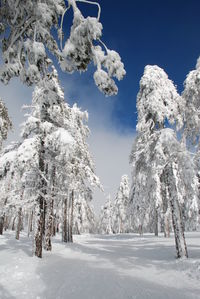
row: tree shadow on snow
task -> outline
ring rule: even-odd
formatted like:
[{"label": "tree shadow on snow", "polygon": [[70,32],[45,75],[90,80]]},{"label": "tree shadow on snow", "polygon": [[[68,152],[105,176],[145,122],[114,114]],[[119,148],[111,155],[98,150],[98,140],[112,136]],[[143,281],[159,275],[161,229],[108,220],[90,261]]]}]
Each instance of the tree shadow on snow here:
[{"label": "tree shadow on snow", "polygon": [[[48,263],[45,263],[43,268],[38,269],[40,277],[46,286],[44,294],[46,299],[63,299],[67,298],[74,299],[117,299],[144,299],[164,299],[171,298],[182,299],[199,298],[199,288],[192,288],[183,287],[180,289],[176,287],[176,282],[174,282],[174,287],[165,285],[141,276],[137,277],[134,273],[130,274],[130,267],[135,268],[138,262],[138,268],[141,267],[141,258],[146,250],[150,253],[150,257],[144,259],[145,268],[148,261],[150,265],[157,263],[151,260],[153,248],[145,248],[141,254],[141,247],[134,250],[129,246],[126,250],[126,244],[114,246],[111,244],[103,244],[106,250],[105,252],[95,247],[97,244],[94,238],[93,240],[84,240],[84,244],[77,243],[64,246],[66,249],[70,248],[70,255],[61,250],[61,254],[58,253],[48,259]],[[122,262],[122,259],[127,259],[128,263]],[[167,252],[173,248],[165,248]],[[159,246],[156,251],[162,250]],[[120,255],[118,252],[122,250]],[[130,260],[133,256],[134,260]],[[163,266],[160,263],[159,267]],[[94,245],[94,247],[88,247]]]},{"label": "tree shadow on snow", "polygon": [[[115,236],[111,236],[105,239],[100,236],[94,236],[86,240],[68,245],[65,246],[72,249],[78,253],[82,253],[101,259],[101,258],[106,259],[111,262],[120,267],[126,265],[126,269],[131,269],[136,266],[139,270],[143,267],[150,267],[155,266],[158,270],[163,271],[173,269],[179,270],[177,266],[177,262],[181,261],[176,259],[176,256],[174,240],[172,237],[169,239],[163,240],[163,238],[155,238],[155,237],[148,239],[147,237],[143,238],[134,239],[133,242],[130,242],[131,238],[129,237],[125,239],[123,235],[123,242],[119,242],[117,238],[115,242],[112,241]],[[189,259],[186,261],[192,262],[193,259],[200,259],[200,246],[190,245],[192,246],[188,246],[189,255]],[[166,244],[165,240],[166,241],[171,244]]]}]

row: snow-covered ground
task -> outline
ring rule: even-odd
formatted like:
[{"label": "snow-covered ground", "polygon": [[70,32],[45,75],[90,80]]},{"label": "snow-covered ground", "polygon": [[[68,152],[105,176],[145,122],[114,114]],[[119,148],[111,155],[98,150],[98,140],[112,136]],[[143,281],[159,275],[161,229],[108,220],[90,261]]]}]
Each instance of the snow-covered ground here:
[{"label": "snow-covered ground", "polygon": [[45,252],[42,260],[32,256],[31,247],[31,241],[23,234],[20,241],[15,241],[13,233],[7,231],[4,236],[0,236],[0,299],[32,299],[133,299],[138,298],[145,299],[149,298],[154,299],[158,298],[183,299],[200,298],[200,233],[186,233],[190,258],[187,260],[175,260],[175,253],[173,236],[169,239],[161,237],[156,238],[152,235],[145,235],[141,237],[132,234],[107,236],[95,235],[76,236],[74,244],[62,244],[58,237],[54,240],[52,253]]}]

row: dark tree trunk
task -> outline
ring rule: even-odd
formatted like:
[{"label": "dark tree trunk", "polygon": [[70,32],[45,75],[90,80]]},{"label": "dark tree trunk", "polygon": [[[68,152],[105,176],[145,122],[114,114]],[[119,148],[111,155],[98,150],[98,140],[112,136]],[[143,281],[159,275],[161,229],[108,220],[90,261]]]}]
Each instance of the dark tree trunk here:
[{"label": "dark tree trunk", "polygon": [[43,232],[43,214],[41,211],[40,214],[37,220],[37,231],[35,237],[35,255],[40,258],[42,258],[42,248]]},{"label": "dark tree trunk", "polygon": [[3,235],[3,231],[4,225],[5,214],[4,213],[1,217],[0,215],[0,235]]},{"label": "dark tree trunk", "polygon": [[52,246],[51,239],[53,233],[54,219],[54,206],[55,188],[55,182],[56,170],[54,165],[49,173],[50,172],[51,177],[50,182],[51,186],[51,200],[49,205],[48,206],[48,211],[47,215],[48,215],[46,232],[45,233],[45,248],[47,251],[51,251],[52,250]]},{"label": "dark tree trunk", "polygon": [[177,258],[179,258],[184,257],[182,256],[188,257],[188,255],[186,243],[185,239],[183,226],[182,217],[180,206],[177,197],[177,191],[174,172],[173,171],[173,165],[171,165],[167,164],[165,171],[165,175],[166,183],[168,190],[169,198],[169,202],[171,210],[172,218],[172,222],[174,231],[176,250]]},{"label": "dark tree trunk", "polygon": [[63,215],[63,225],[62,234],[63,242],[68,242],[68,219],[67,215],[68,213],[68,209],[67,204],[68,206],[68,201],[67,196],[64,200]]},{"label": "dark tree trunk", "polygon": [[16,217],[14,217],[12,223],[12,231],[16,230],[15,229],[15,223]]},{"label": "dark tree trunk", "polygon": [[69,233],[69,242],[73,242],[73,221],[74,205],[74,190],[72,190],[71,195],[71,213],[70,218]]},{"label": "dark tree trunk", "polygon": [[154,230],[155,236],[158,236],[158,211],[156,207],[155,209],[155,213],[154,218],[155,216],[154,221]]},{"label": "dark tree trunk", "polygon": [[28,238],[29,236],[31,231],[32,233],[33,229],[33,212],[32,210],[30,216],[29,214],[28,227]]},{"label": "dark tree trunk", "polygon": [[[45,208],[46,202],[45,204],[46,186],[46,182],[44,178],[40,175],[39,189],[40,193],[37,200],[38,204],[38,212],[36,220],[37,230],[35,236],[35,255],[40,258],[42,258],[42,250],[43,240],[43,236],[45,229],[44,224],[45,226]],[[44,145],[44,141],[41,136],[41,146],[39,156],[39,168],[40,172],[44,175],[45,171],[45,163],[44,158],[45,154]]]},{"label": "dark tree trunk", "polygon": [[57,226],[56,214],[53,214],[52,225],[52,233],[51,231],[52,236],[55,236],[56,234],[56,224]]},{"label": "dark tree trunk", "polygon": [[54,200],[52,199],[50,203],[49,212],[47,223],[47,225],[45,237],[45,248],[47,251],[51,251],[52,249],[51,239],[53,227],[53,206]]},{"label": "dark tree trunk", "polygon": [[9,221],[8,216],[5,216],[4,219],[4,230],[6,231],[9,227]]},{"label": "dark tree trunk", "polygon": [[[17,220],[18,220],[17,223],[16,235],[16,239],[19,240],[20,232],[20,231],[23,227],[22,214],[22,208],[20,207],[18,211]],[[22,191],[21,193],[20,200],[24,199],[23,198],[24,191],[24,187],[22,187]]]}]

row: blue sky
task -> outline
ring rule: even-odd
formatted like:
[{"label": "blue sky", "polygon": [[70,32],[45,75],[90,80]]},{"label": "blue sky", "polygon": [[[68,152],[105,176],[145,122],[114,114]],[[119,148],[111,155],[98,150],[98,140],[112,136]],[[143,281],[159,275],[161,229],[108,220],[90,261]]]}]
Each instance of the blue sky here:
[{"label": "blue sky", "polygon": [[[156,64],[163,68],[181,91],[187,73],[195,67],[196,61],[200,53],[200,40],[199,36],[200,28],[200,0],[194,0],[187,1],[181,0],[168,0],[164,1],[152,0],[126,0],[122,1],[114,0],[99,0],[102,9],[101,20],[104,28],[102,39],[109,48],[119,52],[125,65],[127,76],[118,84],[119,92],[117,96],[107,98],[99,92],[93,81],[94,68],[90,66],[86,73],[70,75],[59,71],[59,75],[66,99],[70,104],[77,102],[80,107],[89,112],[89,126],[91,130],[91,136],[89,140],[90,147],[96,166],[96,172],[104,186],[105,194],[95,191],[94,196],[94,206],[98,212],[109,192],[114,199],[122,175],[126,173],[130,175],[129,156],[134,137],[137,117],[136,110],[136,98],[139,88],[139,84],[145,65],[150,64]],[[14,131],[8,140],[17,139],[19,132],[19,125],[22,121],[24,112],[20,110],[21,106],[31,101],[31,89],[19,83],[18,79],[13,79],[7,87],[0,83],[0,94],[5,101],[14,124]],[[79,5],[85,16],[96,16],[97,10],[95,6],[81,3]],[[64,31],[69,32],[69,24],[71,20],[71,12],[65,16]]]},{"label": "blue sky", "polygon": [[[119,88],[119,95],[115,98],[109,99],[113,104],[113,108],[111,116],[111,120],[114,126],[122,131],[131,128],[135,128],[136,122],[136,97],[139,87],[139,82],[146,64],[157,64],[165,70],[178,87],[180,92],[187,73],[194,68],[197,59],[200,53],[200,40],[199,36],[200,28],[200,20],[199,16],[200,6],[200,0],[183,1],[179,0],[169,0],[165,1],[155,0],[145,0],[141,1],[127,0],[121,1],[115,0],[99,0],[102,9],[101,20],[104,28],[102,40],[106,43],[107,47],[115,50],[119,52],[125,65],[127,74],[123,81],[118,84]],[[95,6],[80,3],[79,6],[85,15],[96,15],[97,10]],[[76,79],[80,85],[87,83],[91,83],[91,88],[93,91],[92,76],[92,72],[81,75],[81,78]],[[102,97],[97,92],[97,98]],[[77,97],[75,90],[73,96]],[[81,100],[79,96],[80,105]]]}]

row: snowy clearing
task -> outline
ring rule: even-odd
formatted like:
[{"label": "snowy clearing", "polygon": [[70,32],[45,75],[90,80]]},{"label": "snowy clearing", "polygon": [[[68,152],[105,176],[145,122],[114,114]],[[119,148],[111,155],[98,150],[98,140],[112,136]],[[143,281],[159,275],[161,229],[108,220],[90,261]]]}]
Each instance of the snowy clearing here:
[{"label": "snowy clearing", "polygon": [[12,232],[5,232],[4,236],[0,236],[0,299],[24,298],[47,299],[62,299],[66,298],[75,299],[120,299],[151,298],[155,299],[170,298],[200,298],[200,232],[186,233],[190,259],[175,260],[175,254],[174,241],[172,237],[168,239],[147,234],[142,237],[133,234],[121,235],[89,235],[75,236],[75,240],[74,244],[63,244],[57,236],[53,241],[53,253],[45,252],[42,260],[32,256],[31,247],[31,240],[22,234],[20,241],[16,241]]}]

